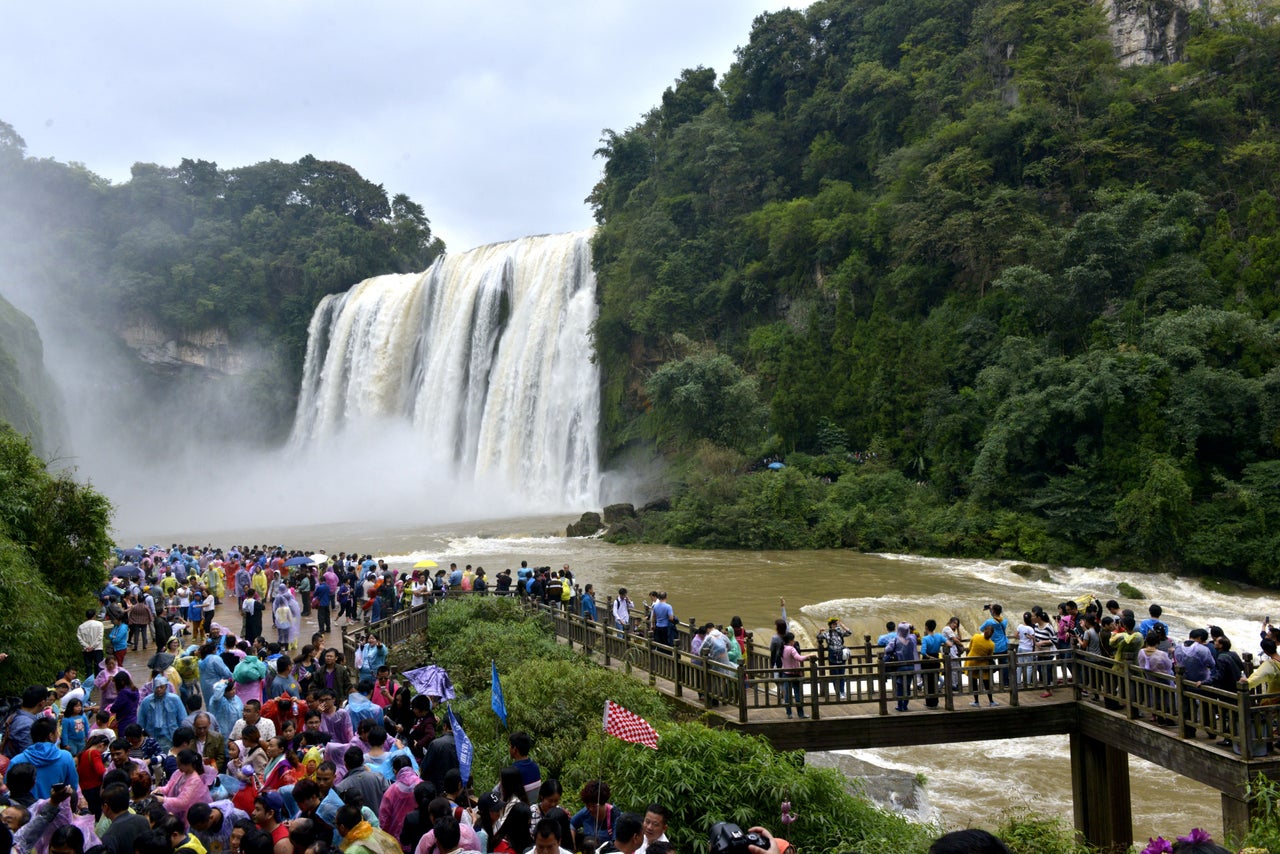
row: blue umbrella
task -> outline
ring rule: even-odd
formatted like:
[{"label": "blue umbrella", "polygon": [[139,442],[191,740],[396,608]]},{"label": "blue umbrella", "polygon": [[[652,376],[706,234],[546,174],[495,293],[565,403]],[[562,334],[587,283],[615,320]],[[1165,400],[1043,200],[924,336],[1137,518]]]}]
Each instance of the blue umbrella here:
[{"label": "blue umbrella", "polygon": [[785,468],[785,464],[781,462],[776,461],[768,464],[767,468],[774,471],[781,470]]},{"label": "blue umbrella", "polygon": [[305,565],[311,565],[315,563],[310,557],[302,556],[297,556],[284,562],[285,567],[291,567]]},{"label": "blue umbrella", "polygon": [[135,561],[141,559],[145,553],[142,549],[138,548],[121,549],[119,553],[121,557],[130,561]]},{"label": "blue umbrella", "polygon": [[136,565],[131,563],[127,564],[122,564],[113,568],[110,574],[123,578],[127,578],[138,579],[142,577],[142,570]]}]

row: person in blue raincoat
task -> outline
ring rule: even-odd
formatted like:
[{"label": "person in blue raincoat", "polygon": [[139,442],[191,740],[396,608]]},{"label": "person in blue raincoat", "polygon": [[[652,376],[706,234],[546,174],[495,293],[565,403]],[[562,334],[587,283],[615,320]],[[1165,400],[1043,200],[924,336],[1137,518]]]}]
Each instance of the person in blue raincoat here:
[{"label": "person in blue raincoat", "polygon": [[172,734],[180,725],[187,711],[181,700],[170,690],[171,684],[164,675],[156,676],[152,683],[152,693],[142,700],[138,709],[138,722],[149,736],[154,738],[165,752],[173,748]]}]

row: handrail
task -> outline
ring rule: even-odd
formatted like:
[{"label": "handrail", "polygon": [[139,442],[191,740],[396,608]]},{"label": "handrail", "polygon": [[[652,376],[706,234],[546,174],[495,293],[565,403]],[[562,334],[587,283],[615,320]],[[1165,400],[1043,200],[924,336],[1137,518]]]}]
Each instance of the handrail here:
[{"label": "handrail", "polygon": [[605,661],[622,660],[627,672],[642,671],[653,685],[660,679],[669,683],[677,697],[694,691],[706,709],[736,707],[736,718],[745,723],[754,711],[786,709],[784,684],[795,682],[804,708],[817,720],[830,707],[860,706],[875,707],[879,715],[887,715],[890,697],[952,710],[969,697],[986,706],[988,677],[991,697],[999,705],[1021,706],[1027,695],[1070,691],[1073,702],[1088,698],[1112,712],[1174,728],[1171,737],[1189,738],[1198,729],[1217,739],[1229,739],[1243,757],[1259,756],[1280,724],[1280,694],[1256,694],[1242,687],[1234,692],[1187,683],[1179,667],[1172,678],[1164,678],[1128,661],[1120,662],[1071,648],[1020,654],[1014,647],[1004,654],[987,657],[952,656],[901,663],[885,663],[882,649],[865,637],[864,645],[851,647],[843,665],[816,658],[808,661],[802,674],[790,677],[769,665],[767,655],[749,659],[745,666],[724,665],[690,653],[679,634],[674,648],[657,643],[644,630],[622,632],[612,624],[591,620],[565,609],[525,599],[527,609],[549,615],[556,634],[589,653],[601,654]]},{"label": "handrail", "polygon": [[[1073,702],[1088,699],[1110,712],[1172,728],[1171,737],[1190,738],[1198,729],[1217,739],[1230,741],[1236,753],[1248,759],[1264,754],[1280,724],[1280,694],[1255,693],[1242,686],[1233,692],[1186,682],[1180,667],[1171,678],[1145,671],[1132,661],[1118,661],[1076,649],[1020,653],[1015,649],[991,657],[947,656],[904,663],[884,662],[882,648],[865,635],[863,644],[850,646],[843,664],[831,664],[823,654],[807,661],[802,673],[792,676],[770,666],[768,655],[749,643],[744,665],[726,664],[689,652],[694,623],[680,624],[672,647],[654,641],[643,621],[633,619],[627,632],[617,629],[607,609],[605,621],[592,620],[557,603],[549,605],[512,592],[526,610],[547,616],[556,635],[587,653],[600,656],[606,665],[618,661],[626,672],[644,674],[651,686],[663,679],[678,698],[691,693],[706,710],[721,710],[746,724],[753,712],[791,710],[784,695],[793,683],[791,706],[801,705],[817,721],[828,708],[874,707],[878,715],[888,715],[889,698],[952,710],[958,705],[977,705],[989,696],[999,705],[1020,706],[1027,695],[1070,691]],[[454,591],[415,607],[403,609],[377,622],[342,627],[343,648],[352,663],[358,638],[370,631],[391,646],[427,629],[429,610],[435,603],[461,595],[495,595],[494,590],[479,593]]]}]

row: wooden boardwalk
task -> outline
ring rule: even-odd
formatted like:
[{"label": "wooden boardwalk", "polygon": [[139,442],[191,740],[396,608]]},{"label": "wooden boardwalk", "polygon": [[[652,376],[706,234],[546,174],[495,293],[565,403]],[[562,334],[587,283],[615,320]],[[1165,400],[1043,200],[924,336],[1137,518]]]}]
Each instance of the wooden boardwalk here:
[{"label": "wooden boardwalk", "polygon": [[[683,626],[673,648],[659,645],[640,631],[625,633],[559,609],[530,604],[549,618],[557,637],[606,666],[629,673],[683,705],[702,712],[709,723],[764,737],[779,749],[808,751],[922,745],[1057,735],[1070,737],[1075,824],[1083,839],[1103,851],[1126,851],[1133,840],[1127,759],[1131,754],[1220,790],[1227,834],[1241,836],[1255,807],[1246,788],[1260,774],[1280,780],[1280,695],[1257,695],[1243,689],[1231,692],[1184,684],[1180,671],[1171,682],[1156,681],[1137,666],[1070,650],[1019,659],[1015,650],[991,666],[997,705],[970,706],[966,660],[935,661],[933,671],[893,671],[867,637],[840,667],[811,659],[800,681],[807,718],[787,718],[778,675],[762,651],[751,645],[742,666],[728,669],[688,652],[689,629]],[[909,712],[891,711],[897,678],[911,695]],[[1021,672],[1030,680],[1024,688],[1007,676]],[[937,698],[937,709],[924,706],[926,690]],[[836,693],[842,679],[846,690],[843,698]],[[1053,688],[1051,697],[1041,697],[1047,685]]]}]

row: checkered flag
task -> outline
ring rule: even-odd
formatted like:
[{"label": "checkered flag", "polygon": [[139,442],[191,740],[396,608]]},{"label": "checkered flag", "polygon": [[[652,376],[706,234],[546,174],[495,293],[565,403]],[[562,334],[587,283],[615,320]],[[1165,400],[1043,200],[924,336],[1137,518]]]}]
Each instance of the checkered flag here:
[{"label": "checkered flag", "polygon": [[607,700],[604,711],[604,731],[608,734],[626,741],[641,744],[656,750],[658,746],[658,733],[648,722],[611,700]]}]

